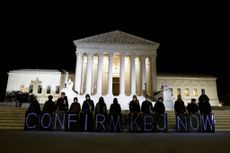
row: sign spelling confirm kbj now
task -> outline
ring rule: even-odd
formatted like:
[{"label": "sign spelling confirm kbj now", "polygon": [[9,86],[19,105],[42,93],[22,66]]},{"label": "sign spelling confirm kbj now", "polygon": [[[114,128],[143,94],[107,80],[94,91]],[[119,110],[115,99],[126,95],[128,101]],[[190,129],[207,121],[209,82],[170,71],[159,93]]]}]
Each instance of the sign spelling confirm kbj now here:
[{"label": "sign spelling confirm kbj now", "polygon": [[[168,132],[168,123],[167,114],[136,114],[118,115],[96,114],[78,114],[62,112],[56,112],[52,113],[44,112],[37,114],[33,112],[27,112],[25,116],[25,120],[24,129],[27,130],[39,130],[62,131],[80,131],[82,132],[87,131],[91,132],[95,131],[100,132]],[[176,115],[175,120],[175,131],[180,132],[215,132],[214,118],[214,114],[212,113],[204,115],[198,114],[180,114]]]}]

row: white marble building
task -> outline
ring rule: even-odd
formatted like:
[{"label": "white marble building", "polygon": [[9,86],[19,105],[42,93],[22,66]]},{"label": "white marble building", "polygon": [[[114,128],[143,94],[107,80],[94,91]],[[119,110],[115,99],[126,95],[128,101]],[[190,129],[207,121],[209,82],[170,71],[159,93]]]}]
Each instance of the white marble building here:
[{"label": "white marble building", "polygon": [[28,92],[37,96],[40,103],[44,103],[47,99],[48,95],[52,94],[55,100],[56,98],[60,96],[61,89],[63,89],[64,85],[67,80],[68,74],[67,72],[61,72],[57,70],[36,69],[21,69],[19,70],[13,70],[8,73],[8,81],[6,91],[11,91],[15,90],[16,91],[18,90],[24,92]]},{"label": "white marble building", "polygon": [[157,84],[158,90],[161,90],[162,86],[162,85],[166,85],[170,91],[171,97],[172,97],[172,101],[175,102],[177,98],[178,95],[181,95],[186,105],[190,102],[192,98],[196,98],[198,103],[198,99],[201,94],[201,90],[203,89],[210,99],[210,102],[212,106],[219,106],[220,104],[218,99],[217,90],[216,80],[217,78],[213,76],[202,76],[198,75],[194,76],[182,75],[177,75],[173,74],[169,75],[164,74],[158,74],[157,79]]},{"label": "white marble building", "polygon": [[[156,69],[156,59],[157,55],[156,51],[160,44],[120,31],[113,31],[73,41],[76,47],[76,67],[75,74],[70,75],[66,72],[64,73],[54,70],[20,70],[10,71],[8,80],[7,91],[14,90],[21,90],[30,91],[32,81],[41,81],[40,83],[44,89],[42,89],[42,93],[37,93],[39,86],[35,85],[33,91],[39,95],[47,98],[48,93],[44,91],[51,87],[51,94],[57,95],[55,89],[58,85],[61,91],[66,91],[70,104],[74,96],[78,97],[80,103],[82,103],[86,94],[90,94],[95,103],[97,102],[100,96],[103,96],[108,108],[112,102],[114,97],[117,97],[120,104],[123,110],[128,110],[128,104],[134,94],[137,94],[141,103],[144,99],[145,92],[149,95],[153,95],[153,93],[159,91],[161,88],[162,83],[167,85],[168,88],[173,91],[172,96],[165,91],[163,96],[170,95],[170,96],[165,97],[167,106],[167,109],[172,109],[173,103],[178,93],[177,90],[181,89],[181,95],[187,103],[192,98],[196,98],[200,94],[200,90],[204,88],[211,100],[211,104],[214,106],[219,105],[216,87],[216,78],[195,77],[181,76],[157,76]],[[183,92],[190,93],[184,96],[183,97]],[[193,92],[196,93],[193,97]],[[41,103],[45,101],[40,100]]]}]

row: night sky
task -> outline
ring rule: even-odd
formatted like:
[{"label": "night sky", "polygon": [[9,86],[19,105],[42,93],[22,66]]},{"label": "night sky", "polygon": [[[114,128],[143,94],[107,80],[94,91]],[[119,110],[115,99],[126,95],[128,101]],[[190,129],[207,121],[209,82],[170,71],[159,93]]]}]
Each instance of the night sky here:
[{"label": "night sky", "polygon": [[119,30],[160,43],[157,60],[157,69],[159,73],[184,73],[189,74],[212,75],[218,77],[217,85],[220,96],[229,91],[230,79],[229,59],[227,41],[223,36],[228,36],[228,19],[227,12],[219,4],[210,2],[202,4],[200,3],[186,3],[186,4],[171,2],[172,3],[160,2],[133,1],[127,2],[117,0],[97,3],[89,1],[79,2],[72,4],[66,5],[62,3],[43,4],[37,3],[15,4],[17,3],[1,5],[0,12],[0,35],[1,41],[0,49],[1,53],[0,68],[0,88],[1,98],[4,95],[7,81],[7,74],[10,70],[27,68],[52,69],[58,69],[75,70],[75,47],[72,40],[74,40],[114,30]]}]

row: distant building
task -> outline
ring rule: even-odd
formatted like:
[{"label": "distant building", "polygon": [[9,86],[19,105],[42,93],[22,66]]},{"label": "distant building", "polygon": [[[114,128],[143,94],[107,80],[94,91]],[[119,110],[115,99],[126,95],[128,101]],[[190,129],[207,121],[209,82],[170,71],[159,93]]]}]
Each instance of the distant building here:
[{"label": "distant building", "polygon": [[78,97],[80,103],[82,103],[86,94],[90,94],[92,99],[97,102],[100,96],[103,96],[108,108],[112,102],[114,97],[117,97],[122,109],[128,109],[128,105],[134,94],[138,96],[141,103],[144,99],[145,94],[152,96],[153,94],[162,89],[163,86],[173,92],[169,96],[167,93],[167,109],[172,109],[173,104],[178,94],[181,94],[186,103],[190,102],[191,98],[198,98],[201,92],[201,89],[204,89],[211,100],[211,105],[215,106],[219,105],[216,86],[216,77],[210,77],[176,76],[171,75],[167,76],[157,75],[156,68],[156,59],[157,55],[156,51],[160,44],[120,31],[113,31],[74,41],[76,48],[76,67],[75,74],[53,70],[18,70],[10,71],[7,87],[7,91],[14,90],[21,90],[33,93],[37,95],[41,103],[44,103],[50,93],[56,97],[60,95],[60,91],[65,91],[71,103],[74,96]]}]

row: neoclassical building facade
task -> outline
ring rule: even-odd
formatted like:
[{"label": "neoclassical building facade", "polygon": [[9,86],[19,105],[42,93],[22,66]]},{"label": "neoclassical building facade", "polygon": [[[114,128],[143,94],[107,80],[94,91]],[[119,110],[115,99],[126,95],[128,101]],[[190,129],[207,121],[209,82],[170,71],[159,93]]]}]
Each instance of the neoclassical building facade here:
[{"label": "neoclassical building facade", "polygon": [[[68,72],[56,74],[56,80],[60,80],[59,82],[60,90],[66,92],[71,104],[73,97],[77,96],[81,104],[84,100],[86,94],[89,94],[96,104],[100,96],[103,96],[107,105],[108,109],[114,98],[117,98],[123,110],[127,110],[133,95],[137,95],[141,103],[145,99],[143,95],[152,95],[156,92],[161,90],[162,84],[166,84],[173,94],[170,94],[171,98],[164,98],[172,100],[166,101],[172,104],[167,105],[167,109],[172,109],[173,102],[178,94],[174,92],[182,85],[184,86],[180,90],[186,90],[186,92],[191,92],[196,89],[198,95],[200,88],[198,82],[196,87],[194,83],[206,79],[198,76],[195,80],[194,77],[161,76],[157,76],[156,64],[157,52],[160,43],[153,42],[121,31],[113,31],[105,33],[81,39],[73,41],[76,47],[76,65],[75,74],[69,74]],[[212,82],[208,84],[206,91],[212,95],[212,105],[219,105],[216,87],[216,78],[214,77],[208,80]],[[7,91],[17,88],[18,89],[20,83],[16,83],[12,82],[11,75],[12,71],[10,71],[8,80]],[[34,78],[45,80],[41,82],[47,82],[45,78],[40,78],[34,73]],[[191,93],[191,96],[182,96],[188,101],[193,97]],[[32,78],[24,79],[27,77],[24,77],[23,81],[31,82]],[[178,80],[188,80],[188,83],[184,84]],[[54,86],[59,86],[56,82]],[[49,73],[51,77],[53,73]],[[23,83],[27,85],[28,87],[28,83]],[[17,84],[17,87],[13,85]]]},{"label": "neoclassical building facade", "polygon": [[122,32],[118,31],[114,31],[106,33],[86,38],[74,41],[76,48],[76,56],[77,56],[75,76],[75,89],[80,95],[89,94],[93,96],[100,96],[109,97],[114,96],[125,97],[135,95],[142,96],[144,91],[146,90],[147,94],[151,94],[157,90],[156,75],[156,51],[159,46],[159,44],[139,37]]}]

